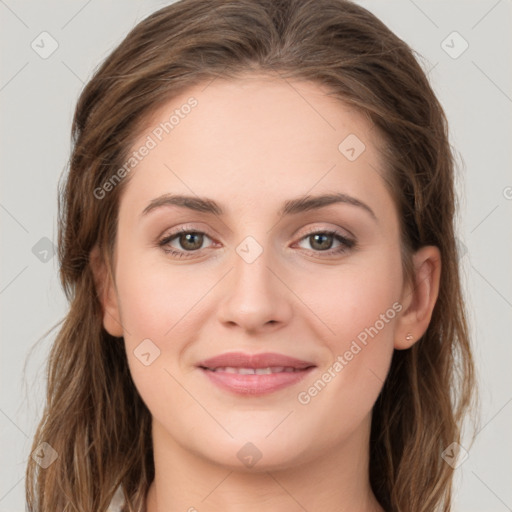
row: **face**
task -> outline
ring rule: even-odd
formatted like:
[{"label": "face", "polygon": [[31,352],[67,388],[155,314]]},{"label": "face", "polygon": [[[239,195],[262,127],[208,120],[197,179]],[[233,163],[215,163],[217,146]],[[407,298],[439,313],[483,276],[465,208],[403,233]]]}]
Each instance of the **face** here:
[{"label": "face", "polygon": [[[386,378],[405,301],[397,211],[383,180],[377,134],[368,120],[315,84],[254,76],[232,81],[218,81],[190,89],[161,108],[149,121],[132,150],[139,152],[120,202],[114,262],[114,278],[104,320],[106,330],[123,337],[134,383],[152,415],[160,439],[223,465],[241,468],[252,455],[260,469],[286,467],[340,450],[368,428],[371,410]],[[342,199],[308,204],[304,201],[323,195]],[[171,195],[191,197],[189,201],[171,199]]]}]

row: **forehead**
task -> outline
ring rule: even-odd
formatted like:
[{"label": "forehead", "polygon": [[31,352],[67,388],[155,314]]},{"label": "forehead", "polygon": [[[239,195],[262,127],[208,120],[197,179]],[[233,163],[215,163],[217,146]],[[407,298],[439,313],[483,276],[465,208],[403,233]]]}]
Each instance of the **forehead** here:
[{"label": "forehead", "polygon": [[375,128],[365,116],[328,93],[327,89],[315,83],[262,76],[250,76],[234,80],[216,80],[192,87],[163,105],[148,119],[132,149],[137,152],[144,146],[149,147],[130,172],[130,180],[124,194],[131,207],[142,210],[151,199],[165,193],[183,193],[215,198],[220,204],[233,205],[232,213],[246,205],[276,207],[289,198],[309,194],[340,192],[349,194],[376,205],[376,209],[389,207],[391,200],[385,186],[378,147],[379,139]]}]

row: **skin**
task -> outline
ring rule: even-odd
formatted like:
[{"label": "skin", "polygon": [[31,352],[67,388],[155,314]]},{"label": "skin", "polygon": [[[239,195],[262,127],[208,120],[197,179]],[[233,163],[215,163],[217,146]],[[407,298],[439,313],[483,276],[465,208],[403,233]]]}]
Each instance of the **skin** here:
[{"label": "skin", "polygon": [[[152,414],[156,477],[148,492],[147,511],[205,511],[277,511],[382,511],[371,490],[368,475],[371,412],[387,374],[394,349],[407,349],[426,332],[439,290],[440,254],[436,247],[424,247],[414,255],[415,285],[404,282],[401,265],[398,214],[382,176],[378,133],[365,117],[329,95],[319,85],[258,75],[248,75],[234,81],[217,81],[192,88],[163,106],[148,122],[134,148],[141,146],[151,130],[194,95],[199,104],[134,168],[121,198],[112,277],[95,249],[92,259],[103,304],[105,329],[115,336],[123,336],[131,374],[141,396]],[[318,367],[300,383],[261,397],[237,396],[215,387],[196,366],[200,360],[230,351],[275,352],[314,362]],[[298,402],[298,392],[308,390],[361,333],[397,302],[402,308],[307,405]],[[283,217],[277,215],[284,201],[305,195],[344,192],[366,203],[376,215],[376,221],[364,208],[342,203]],[[151,200],[168,192],[212,198],[226,211],[223,216],[167,205],[140,216]],[[176,258],[159,247],[157,242],[182,226],[207,234],[188,258]],[[319,231],[332,229],[357,241],[356,246],[326,257],[307,230]],[[349,161],[337,147],[350,134],[355,134],[367,147],[355,161]],[[161,354],[147,367],[133,353],[142,340],[150,338]],[[264,251],[250,264],[235,249],[248,236],[253,237]],[[256,446],[262,458],[252,467],[245,466],[236,454],[248,441]],[[187,246],[177,237],[170,244],[175,251],[187,252]],[[342,245],[336,238],[329,238],[333,250]]]}]

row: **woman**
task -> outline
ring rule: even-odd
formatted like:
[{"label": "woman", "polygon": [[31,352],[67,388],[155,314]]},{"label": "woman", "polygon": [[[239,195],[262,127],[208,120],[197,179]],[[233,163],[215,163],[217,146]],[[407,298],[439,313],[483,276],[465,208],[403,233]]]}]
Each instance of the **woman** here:
[{"label": "woman", "polygon": [[74,144],[67,179],[62,191],[59,248],[62,282],[71,306],[49,358],[48,401],[32,447],[55,453],[50,464],[38,464],[35,456],[27,467],[28,510],[135,511],[272,510],[450,511],[453,469],[445,454],[458,450],[463,419],[471,404],[474,383],[472,359],[458,272],[454,227],[453,161],[444,113],[411,49],[368,11],[346,0],[184,0],[163,8],[138,24],[99,68],[80,96],[73,123]]}]

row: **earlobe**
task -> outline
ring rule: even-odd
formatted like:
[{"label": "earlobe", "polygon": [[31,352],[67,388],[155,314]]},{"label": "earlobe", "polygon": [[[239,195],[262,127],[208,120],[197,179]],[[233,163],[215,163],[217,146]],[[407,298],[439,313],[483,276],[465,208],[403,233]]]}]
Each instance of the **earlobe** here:
[{"label": "earlobe", "polygon": [[441,258],[439,249],[434,246],[424,246],[413,255],[413,260],[415,272],[413,286],[404,291],[403,302],[407,304],[407,308],[397,321],[394,347],[398,350],[408,349],[423,336],[427,329],[431,319],[433,310],[438,297],[441,271]]},{"label": "earlobe", "polygon": [[91,270],[93,274],[96,292],[102,307],[103,317],[103,325],[106,331],[111,335],[115,337],[123,337],[123,330],[120,317],[119,306],[113,278],[110,272],[98,246],[95,246],[91,252],[89,261]]}]

